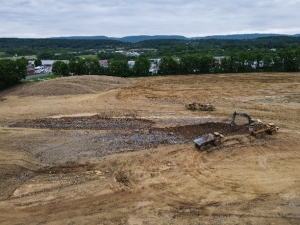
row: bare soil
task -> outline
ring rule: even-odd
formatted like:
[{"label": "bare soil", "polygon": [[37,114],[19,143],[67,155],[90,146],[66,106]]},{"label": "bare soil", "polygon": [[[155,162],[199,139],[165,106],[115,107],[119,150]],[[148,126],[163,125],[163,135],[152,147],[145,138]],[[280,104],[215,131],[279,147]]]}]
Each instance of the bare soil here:
[{"label": "bare soil", "polygon": [[[63,78],[22,85],[0,92],[0,224],[300,224],[300,73],[269,74],[241,74],[153,77],[128,79],[103,76],[80,76]],[[231,116],[234,111],[244,112],[265,122],[273,122],[281,128],[279,133],[258,138],[249,135],[246,118],[237,117],[235,128],[230,127]],[[225,142],[206,151],[199,151],[192,141],[200,135],[216,131],[226,135]],[[191,111],[184,108],[187,102],[211,103],[216,107],[215,111]]]}]

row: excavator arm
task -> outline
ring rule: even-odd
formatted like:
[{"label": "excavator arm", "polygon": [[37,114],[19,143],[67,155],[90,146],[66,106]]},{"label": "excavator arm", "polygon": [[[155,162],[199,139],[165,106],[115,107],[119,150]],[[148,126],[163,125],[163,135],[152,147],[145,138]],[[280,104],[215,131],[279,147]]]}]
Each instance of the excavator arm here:
[{"label": "excavator arm", "polygon": [[235,119],[237,115],[244,117],[246,117],[248,120],[248,125],[250,125],[253,121],[249,115],[248,114],[235,111],[232,116],[231,124],[229,124],[233,127],[235,124]]}]

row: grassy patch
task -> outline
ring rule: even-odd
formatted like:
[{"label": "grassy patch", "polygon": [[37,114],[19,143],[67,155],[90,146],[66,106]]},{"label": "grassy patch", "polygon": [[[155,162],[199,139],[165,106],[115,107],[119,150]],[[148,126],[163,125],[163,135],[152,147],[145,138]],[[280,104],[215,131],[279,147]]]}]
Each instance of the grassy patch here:
[{"label": "grassy patch", "polygon": [[[23,58],[23,57],[28,60],[32,60],[36,59],[36,55],[21,56],[14,57],[16,56],[8,57],[3,57],[3,56],[7,55],[3,52],[1,52],[0,53],[0,57],[2,57],[5,59],[9,59],[14,60]],[[3,53],[3,55],[1,55],[1,53]]]},{"label": "grassy patch", "polygon": [[52,75],[54,74],[50,75],[38,77],[33,78],[29,79],[24,79],[21,81],[22,83],[37,82],[47,80],[54,79],[59,77],[61,76],[56,75]]},{"label": "grassy patch", "polygon": [[88,59],[98,59],[97,56],[98,55],[78,55],[78,57]]}]

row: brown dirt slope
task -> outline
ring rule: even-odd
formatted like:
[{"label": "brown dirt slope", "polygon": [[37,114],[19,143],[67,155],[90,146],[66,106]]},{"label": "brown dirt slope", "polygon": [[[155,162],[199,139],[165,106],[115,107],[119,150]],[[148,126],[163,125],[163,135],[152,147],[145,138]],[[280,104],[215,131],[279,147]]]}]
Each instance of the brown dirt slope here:
[{"label": "brown dirt slope", "polygon": [[[154,77],[129,79],[101,76],[69,77],[18,86],[0,93],[0,224],[300,224],[300,137],[300,73],[269,74],[240,74]],[[249,135],[244,117],[237,117],[234,130],[230,126],[231,115],[235,110],[247,113],[253,118],[259,118],[266,122],[273,122],[281,128],[278,134],[256,138]],[[219,146],[213,146],[207,151],[200,151],[195,148],[193,139],[205,133],[219,131],[226,135],[225,142]],[[211,103],[216,107],[216,111],[191,111],[184,108],[187,102]]]},{"label": "brown dirt slope", "polygon": [[129,79],[114,77],[104,76],[82,75],[84,76],[67,77],[63,77],[55,79],[49,80],[45,80],[41,82],[37,82],[29,84],[23,85],[19,88],[15,89],[8,94],[14,95],[21,96],[54,96],[67,95],[86,94],[100,92],[105,91],[119,87],[121,85],[131,83],[133,79]]}]

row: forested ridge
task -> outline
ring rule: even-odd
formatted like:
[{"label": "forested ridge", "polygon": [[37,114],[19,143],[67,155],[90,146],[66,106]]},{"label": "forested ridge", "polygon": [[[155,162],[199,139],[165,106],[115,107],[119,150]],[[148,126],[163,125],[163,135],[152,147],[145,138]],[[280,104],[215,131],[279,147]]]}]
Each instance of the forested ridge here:
[{"label": "forested ridge", "polygon": [[129,44],[123,42],[115,40],[93,40],[71,39],[54,39],[48,38],[44,39],[34,38],[0,38],[0,50],[19,49],[23,49],[21,48],[28,49],[30,48],[35,49],[48,49],[46,50],[53,49],[84,49],[105,48],[113,48],[124,47]]},{"label": "forested ridge", "polygon": [[300,45],[300,37],[290,36],[273,36],[271,37],[266,37],[250,39],[245,39],[241,40],[237,39],[190,39],[186,40],[178,39],[161,39],[147,40],[134,43],[120,41],[116,40],[106,39],[55,39],[47,38],[43,39],[23,38],[0,38],[0,50],[2,51],[14,49],[34,49],[38,50],[43,49],[90,49],[113,48],[156,48],[182,46],[186,46],[188,45],[197,48],[219,47],[224,48],[234,48],[238,47],[243,48],[284,48],[294,44]]}]

